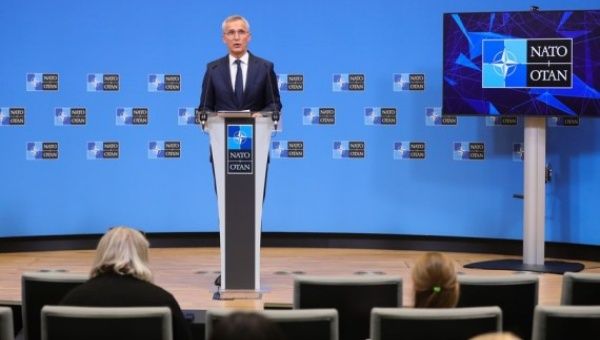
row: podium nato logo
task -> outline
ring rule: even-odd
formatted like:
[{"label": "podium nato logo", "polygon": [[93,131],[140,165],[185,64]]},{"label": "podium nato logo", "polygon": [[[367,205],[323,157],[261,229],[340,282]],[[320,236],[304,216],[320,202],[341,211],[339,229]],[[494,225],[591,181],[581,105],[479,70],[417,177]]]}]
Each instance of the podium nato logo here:
[{"label": "podium nato logo", "polygon": [[87,120],[86,109],[84,108],[78,108],[60,107],[55,109],[54,124],[55,126],[76,125],[86,125]]},{"label": "podium nato logo", "polygon": [[179,158],[181,157],[181,141],[164,141],[156,140],[154,141],[150,141],[148,145],[148,159]]},{"label": "podium nato logo", "polygon": [[273,141],[271,151],[271,157],[276,159],[285,158],[304,158],[304,141],[288,141],[282,140],[280,141]]},{"label": "podium nato logo", "polygon": [[484,160],[485,156],[485,147],[484,143],[480,142],[466,142],[454,142],[453,155],[453,160]]},{"label": "podium nato logo", "polygon": [[120,107],[116,109],[116,126],[135,125],[148,125],[148,108],[136,108],[124,107]]},{"label": "podium nato logo", "polygon": [[87,143],[87,160],[108,159],[119,159],[119,141],[93,141]]},{"label": "podium nato logo", "polygon": [[335,108],[327,107],[320,108],[318,107],[304,107],[303,110],[303,125],[331,125],[335,124],[335,115],[336,111]]},{"label": "podium nato logo", "polygon": [[340,73],[338,74],[333,74],[332,81],[332,92],[358,91],[365,91],[365,74],[354,74]]},{"label": "podium nato logo", "polygon": [[167,91],[165,92],[177,91],[181,91],[181,76],[178,74],[149,74],[148,77],[148,87],[147,85],[148,92],[160,92]]},{"label": "podium nato logo", "polygon": [[119,91],[120,85],[120,78],[119,74],[90,73],[87,77],[87,91],[90,92],[113,91]]},{"label": "podium nato logo", "polygon": [[579,117],[548,117],[548,121],[547,125],[550,127],[578,127],[580,122]]},{"label": "podium nato logo", "polygon": [[421,73],[401,73],[397,74],[393,74],[393,92],[414,91],[416,90],[421,91],[425,89],[425,75]]},{"label": "podium nato logo", "polygon": [[229,124],[227,127],[227,174],[253,174],[253,126],[248,124]]},{"label": "podium nato logo", "polygon": [[59,75],[56,73],[26,73],[26,91],[58,91],[59,87]]},{"label": "podium nato logo", "polygon": [[556,39],[483,39],[482,44],[482,88],[572,88],[572,39]]},{"label": "podium nato logo", "polygon": [[425,159],[426,151],[426,144],[423,142],[399,141],[394,143],[393,158],[396,160],[419,159]]},{"label": "podium nato logo", "polygon": [[59,146],[58,142],[26,142],[26,160],[49,160],[58,159],[59,153]]},{"label": "podium nato logo", "polygon": [[182,126],[185,125],[196,125],[201,124],[200,117],[200,112],[197,108],[191,107],[183,107],[178,109],[178,125]]},{"label": "podium nato logo", "polygon": [[524,159],[524,144],[522,143],[515,143],[513,144],[513,148],[512,157],[513,161],[518,162],[522,162]]},{"label": "podium nato logo", "polygon": [[23,125],[25,124],[25,108],[16,108],[0,107],[0,126]]},{"label": "podium nato logo", "polygon": [[277,79],[278,87],[279,91],[303,91],[304,79],[302,74],[278,74]]},{"label": "podium nato logo", "polygon": [[369,126],[376,125],[396,125],[397,120],[396,115],[397,111],[396,108],[365,107],[364,112],[364,123]]},{"label": "podium nato logo", "polygon": [[425,110],[425,120],[426,126],[440,126],[453,125],[457,125],[457,117],[455,116],[442,115],[442,111],[440,107],[427,107]]},{"label": "podium nato logo", "polygon": [[365,141],[334,141],[333,146],[333,151],[332,155],[333,159],[356,158],[365,158]]}]

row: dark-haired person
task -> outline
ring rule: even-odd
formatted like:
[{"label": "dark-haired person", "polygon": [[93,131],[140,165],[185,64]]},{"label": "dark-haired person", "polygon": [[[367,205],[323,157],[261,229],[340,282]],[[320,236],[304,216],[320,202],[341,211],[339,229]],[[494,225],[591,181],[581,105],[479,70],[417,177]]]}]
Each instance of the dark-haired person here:
[{"label": "dark-haired person", "polygon": [[436,252],[428,252],[420,257],[416,262],[412,272],[412,277],[414,293],[414,308],[450,308],[455,307],[458,301],[459,293],[459,284],[457,278],[456,270],[453,263],[446,255]]},{"label": "dark-haired person", "polygon": [[170,308],[172,317],[173,335],[173,340],[191,340],[191,332],[179,305],[172,294],[152,283],[153,275],[148,265],[149,259],[148,253],[149,243],[142,233],[134,229],[120,226],[110,229],[101,239],[98,244],[91,272],[90,280],[68,293],[59,304],[72,306],[107,307],[134,307],[165,306]]},{"label": "dark-haired person", "polygon": [[285,338],[281,330],[276,324],[260,314],[252,312],[234,312],[219,321],[210,335],[209,340],[237,340],[241,339],[248,340],[284,340]]}]

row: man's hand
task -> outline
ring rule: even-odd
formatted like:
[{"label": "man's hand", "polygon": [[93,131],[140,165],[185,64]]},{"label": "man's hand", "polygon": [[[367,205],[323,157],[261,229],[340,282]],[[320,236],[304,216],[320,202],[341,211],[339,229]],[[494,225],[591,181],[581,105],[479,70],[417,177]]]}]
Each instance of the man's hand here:
[{"label": "man's hand", "polygon": [[252,117],[255,118],[262,117],[262,114],[259,112],[254,112],[253,114],[252,112]]}]

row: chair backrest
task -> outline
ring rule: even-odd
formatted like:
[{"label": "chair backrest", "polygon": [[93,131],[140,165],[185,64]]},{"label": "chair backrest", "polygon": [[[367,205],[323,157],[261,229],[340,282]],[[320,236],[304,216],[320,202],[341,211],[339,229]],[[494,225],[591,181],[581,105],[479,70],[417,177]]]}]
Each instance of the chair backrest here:
[{"label": "chair backrest", "polygon": [[532,340],[579,339],[600,339],[600,306],[543,306],[541,305],[536,307],[535,312],[533,333]]},{"label": "chair backrest", "polygon": [[402,307],[402,281],[401,277],[381,276],[340,276],[336,277],[314,276],[297,276],[294,281],[294,309],[333,308],[338,311],[339,319],[339,331],[340,339],[348,340],[369,338],[369,324],[371,309],[375,307]]},{"label": "chair backrest", "polygon": [[88,274],[76,274],[60,272],[26,272],[22,274],[22,317],[25,340],[39,340],[41,337],[41,332],[40,311],[44,305],[57,305],[68,292],[89,279]]},{"label": "chair backrest", "polygon": [[406,340],[429,339],[461,340],[470,338],[476,335],[488,332],[498,332],[502,330],[502,313],[499,307],[488,307],[446,308],[373,308],[371,315],[371,321],[370,340],[377,340],[408,339]]},{"label": "chair backrest", "polygon": [[0,340],[14,340],[14,335],[13,320],[12,311],[10,307],[0,307]]},{"label": "chair backrest", "polygon": [[531,274],[510,274],[512,275],[490,276],[458,275],[460,290],[459,300],[456,307],[497,306],[501,308],[503,316],[503,330],[514,333],[518,336],[524,339],[530,338],[532,329],[534,309],[538,302],[538,293],[539,279],[537,275]]},{"label": "chair backrest", "polygon": [[[316,340],[339,340],[338,327],[338,312],[334,309],[312,309],[308,310],[274,310],[256,311],[277,324],[287,340],[303,340],[307,339]],[[222,319],[234,311],[230,310],[218,309],[220,310],[208,310],[206,316],[206,328],[205,339],[209,339],[213,329],[218,323]]]},{"label": "chair backrest", "polygon": [[600,305],[600,273],[580,273],[566,272],[563,277],[562,284],[562,288],[561,305]]},{"label": "chair backrest", "polygon": [[98,339],[125,340],[137,339],[152,340],[172,340],[172,325],[171,312],[168,307],[85,307],[63,306],[48,306],[43,307],[41,312],[42,328],[41,340],[77,340],[81,339],[92,340]]}]

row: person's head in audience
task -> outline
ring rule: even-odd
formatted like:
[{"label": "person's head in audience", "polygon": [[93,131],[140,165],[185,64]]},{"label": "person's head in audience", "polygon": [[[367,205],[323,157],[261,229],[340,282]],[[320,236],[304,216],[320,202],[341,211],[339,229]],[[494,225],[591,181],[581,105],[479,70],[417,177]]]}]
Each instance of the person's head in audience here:
[{"label": "person's head in audience", "polygon": [[276,324],[260,314],[252,312],[234,312],[222,319],[217,323],[210,336],[209,340],[236,340],[240,339],[251,340],[284,340],[285,338],[281,330]]},{"label": "person's head in audience", "polygon": [[121,275],[129,275],[141,280],[151,282],[153,278],[152,273],[148,265],[149,258],[148,253],[149,243],[142,233],[134,229],[122,226],[118,226],[110,229],[101,239],[98,244],[94,261],[92,266],[91,275],[92,278],[105,273],[115,273]]},{"label": "person's head in audience", "polygon": [[435,252],[430,252],[421,256],[416,262],[412,272],[412,278],[414,290],[414,306],[417,308],[448,308],[455,307],[458,301],[459,289],[455,268],[453,263],[448,257],[441,253]]},{"label": "person's head in audience", "polygon": [[471,338],[470,340],[520,340],[522,339],[510,332],[491,332],[487,333],[481,334]]}]

